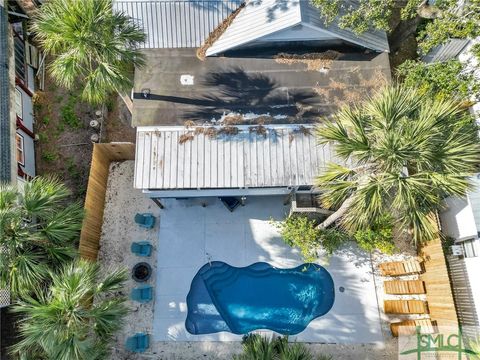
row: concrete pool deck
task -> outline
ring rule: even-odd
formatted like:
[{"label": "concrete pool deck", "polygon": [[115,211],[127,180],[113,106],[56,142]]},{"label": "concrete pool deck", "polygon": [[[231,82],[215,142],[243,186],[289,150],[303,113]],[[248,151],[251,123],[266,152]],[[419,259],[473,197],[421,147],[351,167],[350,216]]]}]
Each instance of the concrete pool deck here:
[{"label": "concrete pool deck", "polygon": [[[157,269],[156,294],[154,310],[153,337],[155,341],[241,341],[241,336],[225,332],[205,335],[192,335],[187,332],[184,325],[187,313],[185,300],[193,278],[202,265],[210,261],[222,261],[234,266],[241,267],[257,262],[266,262],[276,267],[289,268],[303,264],[297,250],[291,248],[283,242],[271,220],[281,220],[288,212],[288,207],[283,205],[283,197],[248,197],[245,207],[238,207],[233,213],[228,211],[220,201],[214,198],[179,200],[169,199],[162,202],[165,207],[160,213],[160,223],[157,247]],[[375,343],[383,341],[373,275],[369,255],[360,251],[354,246],[347,246],[328,259],[324,257],[320,263],[328,270],[334,279],[336,294],[335,302],[329,313],[312,321],[304,332],[290,338],[305,342],[338,343]],[[343,293],[338,290],[340,286],[346,288]]]},{"label": "concrete pool deck", "polygon": [[[148,261],[154,270],[148,284],[155,286],[155,300],[145,304],[127,301],[130,311],[120,332],[116,335],[110,359],[120,359],[195,360],[200,358],[212,360],[230,359],[243,350],[239,337],[226,332],[198,337],[186,333],[183,326],[186,315],[185,298],[193,278],[199,267],[207,262],[207,252],[211,255],[212,260],[221,259],[237,267],[256,261],[266,261],[275,266],[292,267],[302,263],[297,252],[284,244],[270,223],[270,217],[281,218],[286,211],[281,198],[247,199],[247,205],[231,213],[218,202],[203,208],[201,203],[191,203],[172,200],[166,203],[167,209],[161,210],[138,190],[132,189],[134,161],[111,164],[106,197],[106,202],[98,260],[103,271],[121,267],[130,270],[137,261]],[[338,291],[335,305],[327,315],[313,321],[297,340],[316,341],[305,343],[314,354],[331,354],[334,358],[349,360],[383,360],[395,358],[397,351],[397,341],[389,334],[387,318],[379,316],[370,261],[365,255],[352,248],[345,248],[332,257],[326,267],[334,279],[336,290],[341,285],[347,290],[340,296]],[[145,354],[134,354],[125,350],[125,338],[137,332],[144,332],[151,335],[150,347]],[[130,245],[133,240],[150,240],[154,246],[152,256],[148,258],[140,258],[130,253]],[[159,218],[153,230],[140,229],[133,221],[135,212],[150,212]],[[128,297],[132,288],[139,285],[129,278],[122,294]],[[383,290],[380,277],[376,276],[377,293],[382,303]]]}]

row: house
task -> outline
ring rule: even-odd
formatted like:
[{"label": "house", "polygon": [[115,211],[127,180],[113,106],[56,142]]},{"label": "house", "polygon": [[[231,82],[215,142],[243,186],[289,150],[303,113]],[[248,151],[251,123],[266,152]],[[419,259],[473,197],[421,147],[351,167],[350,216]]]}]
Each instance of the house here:
[{"label": "house", "polygon": [[132,123],[137,127],[135,186],[153,199],[169,198],[272,195],[277,194],[289,195],[298,190],[311,191],[316,172],[334,157],[328,146],[317,146],[313,133],[313,127],[320,117],[329,117],[341,105],[359,100],[391,81],[387,38],[384,32],[370,31],[360,35],[339,27],[336,21],[326,25],[319,12],[308,0],[252,0],[244,4],[240,1],[118,1],[114,5],[116,9],[129,15],[145,30],[147,39],[143,46],[147,65],[135,70]]},{"label": "house", "polygon": [[1,182],[20,183],[35,176],[35,155],[34,112],[33,107],[35,88],[35,78],[39,64],[39,55],[37,49],[29,43],[27,27],[26,23],[28,16],[16,1],[11,0],[4,2],[0,8],[0,43],[1,49],[0,53],[2,65],[0,69],[1,86],[0,109],[0,135],[1,161],[0,178]]},{"label": "house", "polygon": [[477,278],[480,268],[480,173],[471,179],[474,187],[465,198],[450,197],[446,199],[444,209],[440,213],[441,230],[447,236],[451,238],[453,244],[450,248],[447,257],[453,293],[460,324],[466,329],[478,331],[480,311],[480,284]]}]

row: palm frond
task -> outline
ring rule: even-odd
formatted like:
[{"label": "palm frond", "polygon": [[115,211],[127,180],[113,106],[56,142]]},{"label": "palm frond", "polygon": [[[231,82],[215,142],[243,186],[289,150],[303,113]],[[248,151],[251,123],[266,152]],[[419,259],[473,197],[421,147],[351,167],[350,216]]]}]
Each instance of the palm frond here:
[{"label": "palm frond", "polygon": [[37,216],[41,218],[49,215],[60,207],[62,204],[71,194],[67,187],[55,178],[36,177],[32,181],[26,182],[24,188],[23,205],[29,216],[33,217]]}]

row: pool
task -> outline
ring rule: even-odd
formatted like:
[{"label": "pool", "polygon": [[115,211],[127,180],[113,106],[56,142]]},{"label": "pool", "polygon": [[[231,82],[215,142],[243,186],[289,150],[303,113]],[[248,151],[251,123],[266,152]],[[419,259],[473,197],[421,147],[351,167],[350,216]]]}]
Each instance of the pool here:
[{"label": "pool", "polygon": [[327,313],[332,308],[335,296],[333,279],[326,269],[316,264],[305,264],[295,268],[285,269],[275,268],[265,262],[259,262],[243,268],[234,267],[218,260],[202,266],[193,279],[187,298],[188,313],[185,325],[188,332],[196,335],[227,331],[236,334],[244,334],[259,329],[269,329],[285,335],[293,335],[302,332],[312,320]]}]

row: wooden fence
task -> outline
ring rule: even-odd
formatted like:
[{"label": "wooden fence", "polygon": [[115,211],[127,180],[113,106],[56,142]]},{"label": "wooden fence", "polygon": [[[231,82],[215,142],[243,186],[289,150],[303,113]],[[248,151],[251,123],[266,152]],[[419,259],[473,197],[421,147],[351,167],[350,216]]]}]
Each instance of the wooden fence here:
[{"label": "wooden fence", "polygon": [[97,258],[102,227],[106,192],[110,163],[115,161],[134,160],[135,156],[135,146],[131,143],[104,143],[94,145],[85,203],[85,217],[82,226],[79,247],[80,256],[85,259],[96,260]]},{"label": "wooden fence", "polygon": [[453,298],[452,291],[446,259],[444,253],[440,239],[436,239],[421,246],[419,250],[419,254],[424,260],[425,271],[420,277],[425,283],[427,300],[431,319],[437,322],[438,327],[458,326],[458,320]]}]

